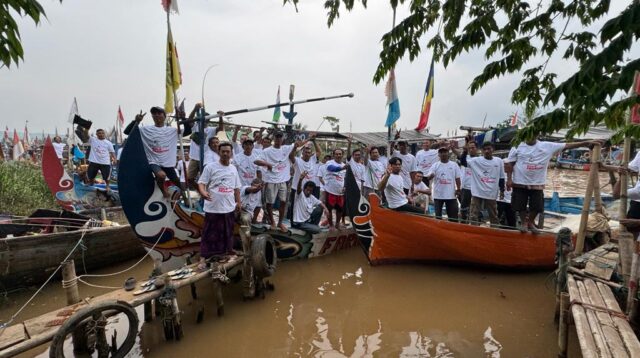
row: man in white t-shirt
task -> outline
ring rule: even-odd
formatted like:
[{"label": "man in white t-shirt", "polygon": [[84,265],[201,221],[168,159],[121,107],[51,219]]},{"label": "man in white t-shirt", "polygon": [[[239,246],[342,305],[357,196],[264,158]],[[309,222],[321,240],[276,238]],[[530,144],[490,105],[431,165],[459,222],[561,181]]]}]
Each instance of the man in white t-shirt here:
[{"label": "man in white t-shirt", "polygon": [[477,145],[475,141],[471,140],[466,143],[465,149],[459,157],[462,168],[461,179],[460,214],[462,221],[468,221],[472,196],[471,190],[472,172],[467,163],[470,158],[477,157]]},{"label": "man in white t-shirt", "polygon": [[248,185],[244,185],[241,189],[241,202],[243,214],[242,220],[245,224],[252,223],[258,223],[257,219],[261,209],[261,192],[263,188],[263,183],[260,178],[256,178]]},{"label": "man in white t-shirt", "polygon": [[292,226],[299,229],[313,234],[321,232],[319,225],[323,212],[328,215],[328,210],[326,206],[312,194],[316,186],[312,180],[305,180],[305,178],[309,173],[303,171],[299,177],[296,188],[293,209],[293,213]]},{"label": "man in white t-shirt", "polygon": [[89,163],[87,171],[87,176],[89,181],[89,185],[93,185],[95,182],[95,178],[99,171],[101,174],[106,186],[106,191],[110,190],[109,183],[111,171],[111,165],[116,163],[114,146],[107,138],[103,129],[99,129],[95,132],[97,137],[93,136],[89,137],[89,143],[91,147],[89,157],[88,159]]},{"label": "man in white t-shirt", "polygon": [[459,166],[455,163],[449,161],[449,148],[442,147],[438,150],[440,161],[431,166],[428,176],[430,181],[434,204],[435,214],[436,218],[441,218],[442,214],[443,206],[446,206],[447,215],[449,220],[457,220],[458,216],[458,202],[456,198],[460,196],[461,178],[461,171]]},{"label": "man in white t-shirt", "polygon": [[412,182],[412,177],[414,173],[418,171],[417,162],[416,158],[412,154],[408,152],[408,143],[402,140],[398,142],[398,151],[393,150],[393,143],[391,143],[391,157],[396,157],[402,159],[402,166],[401,175],[403,179],[405,194],[407,194],[411,186]]},{"label": "man in white t-shirt", "polygon": [[54,149],[58,158],[58,159],[62,160],[63,158],[63,154],[66,144],[62,142],[60,136],[54,136],[52,144]]},{"label": "man in white t-shirt", "polygon": [[[284,133],[279,131],[274,134],[274,139],[273,146],[263,149],[258,158],[254,163],[259,166],[267,168],[261,173],[265,183],[264,196],[267,216],[271,225],[272,230],[279,229],[284,232],[288,231],[287,227],[282,223],[285,217],[286,204],[288,196],[287,189],[287,184],[291,177],[290,169],[291,165],[290,155],[297,147],[299,143],[291,145],[283,145]],[[276,200],[280,200],[278,223],[276,227],[273,214],[273,206]]]},{"label": "man in white t-shirt", "polygon": [[[343,214],[345,207],[345,198],[344,194],[345,186],[344,187],[347,164],[343,163],[343,159],[344,153],[342,149],[337,148],[333,150],[333,159],[326,163],[326,175],[323,177],[325,182],[324,187],[326,194],[326,200],[325,204],[329,210],[329,214],[328,219],[330,228],[344,229],[341,223]],[[333,217],[333,210],[336,210],[336,219],[334,224]]]},{"label": "man in white t-shirt", "polygon": [[[164,185],[167,179],[182,190],[184,189],[175,170],[177,158],[177,149],[179,133],[177,128],[165,126],[166,116],[165,110],[161,107],[156,106],[149,109],[154,122],[154,126],[140,126],[139,129],[149,166],[155,177],[156,183],[166,198],[170,196]],[[129,134],[131,130],[143,120],[145,114],[141,112],[135,118],[134,122],[129,125],[125,130],[125,134]],[[182,136],[187,136],[191,134],[191,127],[185,126]]]},{"label": "man in white t-shirt", "polygon": [[432,149],[434,144],[432,140],[425,140],[422,145],[422,149],[416,153],[417,168],[419,172],[423,173],[423,179],[426,185],[429,186],[428,180],[426,177],[432,165],[439,161],[439,158],[437,149]]},{"label": "man in white t-shirt", "polygon": [[[315,134],[311,134],[309,140],[314,144],[315,154],[308,144],[301,145],[301,157],[295,156],[295,152],[291,152],[293,173],[292,184],[295,185],[301,177],[302,172],[307,173],[303,180],[302,186],[303,188],[307,181],[314,181],[317,176],[318,166],[318,159],[321,154],[321,150],[318,143],[315,140]],[[287,216],[291,222],[293,220],[293,212],[296,194],[296,188],[291,187]],[[314,191],[312,194],[317,198],[319,198],[319,187],[314,186]]]},{"label": "man in white t-shirt", "polygon": [[401,175],[402,165],[402,160],[397,157],[392,157],[389,161],[389,165],[378,186],[378,190],[384,192],[387,202],[389,208],[397,211],[418,213],[423,215],[424,211],[410,204],[408,200],[407,195],[404,190],[404,180]]},{"label": "man in white t-shirt", "polygon": [[351,152],[351,137],[348,138],[348,146],[347,153],[351,153],[347,161],[351,169],[354,176],[359,189],[361,190],[365,180],[365,166],[362,159],[362,151],[359,149],[355,149]]},{"label": "man in white t-shirt", "polygon": [[238,134],[240,130],[243,127],[240,125],[236,125],[232,136],[231,142],[233,146],[234,151],[234,155],[243,151],[243,147],[242,146],[243,144],[249,137],[247,132],[241,132],[239,144],[237,141]]},{"label": "man in white t-shirt", "polygon": [[176,166],[176,170],[178,174],[180,181],[183,185],[187,185],[185,176],[186,172],[185,168],[189,168],[188,167],[190,161],[190,157],[187,151],[185,154],[184,152],[184,161],[181,159],[179,159]]},{"label": "man in white t-shirt", "polygon": [[364,161],[365,167],[363,190],[363,197],[368,198],[369,194],[374,193],[381,197],[381,191],[377,189],[380,182],[386,171],[386,165],[380,161],[379,149],[375,147],[370,147],[366,149]]},{"label": "man in white t-shirt", "polygon": [[544,211],[544,189],[549,161],[555,154],[563,150],[576,148],[591,144],[598,143],[598,141],[567,143],[561,143],[545,142],[534,139],[520,144],[516,147],[512,148],[506,161],[510,164],[506,167],[507,177],[507,188],[513,188],[512,203],[513,210],[518,212],[521,222],[520,231],[524,233],[528,230],[535,234],[540,233],[534,222],[536,216]]},{"label": "man in white t-shirt", "polygon": [[[516,216],[511,205],[511,201],[512,189],[507,187],[503,193],[499,193],[497,199],[497,203],[498,217],[501,221],[502,225],[510,227],[515,228],[517,223]],[[507,165],[506,161],[506,157],[503,161],[503,165],[506,166]],[[504,220],[501,219],[504,217]]]},{"label": "man in white t-shirt", "polygon": [[207,145],[204,150],[205,150],[204,156],[203,167],[210,163],[214,163],[219,162],[220,158],[219,154],[218,149],[220,142],[219,137],[214,136],[207,139]]},{"label": "man in white t-shirt", "polygon": [[[204,127],[204,135],[201,133],[199,124],[196,120],[191,128],[192,133],[190,137],[189,155],[191,159],[190,158],[189,166],[187,170],[187,178],[190,188],[196,188],[197,186],[196,180],[200,171],[201,159],[200,157],[201,153],[201,143],[205,145],[205,154],[207,151],[206,146],[210,138],[216,136],[217,132],[223,131],[224,125],[222,116],[220,116],[217,127]],[[197,103],[189,116],[190,120],[194,119],[197,111],[201,110],[202,104]],[[217,157],[216,161],[220,159]],[[204,160],[202,164],[204,167]]]},{"label": "man in white t-shirt", "polygon": [[409,203],[421,209],[425,214],[428,210],[429,202],[429,196],[431,195],[431,191],[428,186],[424,183],[423,178],[423,174],[419,171],[414,174],[412,186],[411,187],[408,196]]},{"label": "man in white t-shirt", "polygon": [[326,192],[324,188],[325,182],[325,177],[327,174],[326,163],[332,159],[332,155],[326,154],[323,158],[321,162],[319,163],[316,177],[317,181],[313,181],[319,186],[320,190],[319,189],[320,194],[319,198],[324,204],[326,201]]},{"label": "man in white t-shirt", "polygon": [[229,163],[233,151],[231,143],[222,143],[219,148],[221,160],[217,163],[211,163],[205,167],[198,181],[198,190],[204,201],[205,220],[200,245],[201,262],[200,267],[204,267],[206,259],[218,256],[233,255],[233,235],[236,217],[241,211],[240,187],[242,187],[236,167]]},{"label": "man in white t-shirt", "polygon": [[470,208],[470,220],[472,224],[479,224],[479,212],[483,206],[488,212],[491,225],[499,225],[499,218],[497,212],[496,196],[504,197],[505,183],[504,162],[499,158],[493,157],[493,144],[490,142],[485,142],[482,147],[483,156],[471,158],[467,158],[467,166],[471,171],[470,179],[471,183],[471,192],[472,196]]}]

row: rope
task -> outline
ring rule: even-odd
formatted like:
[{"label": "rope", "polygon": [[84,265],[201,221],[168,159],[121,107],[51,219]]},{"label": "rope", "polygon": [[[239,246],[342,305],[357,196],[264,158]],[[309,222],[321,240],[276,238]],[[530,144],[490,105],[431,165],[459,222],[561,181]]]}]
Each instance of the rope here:
[{"label": "rope", "polygon": [[[137,266],[152,252],[159,242],[163,235],[166,230],[166,226],[168,225],[168,221],[170,221],[171,215],[166,215],[163,224],[163,228],[158,236],[158,238],[151,248],[147,250],[147,253],[143,257],[130,267],[114,273],[102,274],[86,274],[78,276],[78,281],[93,287],[106,288],[113,288],[118,289],[121,287],[113,287],[90,284],[80,278],[93,277],[109,277],[119,275],[123,273],[127,272],[131,270]],[[176,200],[171,209],[172,213],[178,204],[178,200]]]},{"label": "rope", "polygon": [[82,241],[87,231],[87,228],[83,228],[81,237],[65,258],[58,266],[48,278],[28,300],[22,305],[18,311],[11,316],[9,320],[1,324],[0,325],[0,337],[4,332],[5,330],[15,319],[33,300],[51,280],[57,273],[63,265],[68,260],[78,247]]},{"label": "rope", "polygon": [[610,314],[611,316],[615,316],[624,319],[628,321],[628,317],[624,314],[622,313],[608,308],[595,305],[576,300],[572,300],[571,302],[570,300],[569,310],[574,305],[584,306],[583,307],[583,308],[587,308],[592,310]]}]

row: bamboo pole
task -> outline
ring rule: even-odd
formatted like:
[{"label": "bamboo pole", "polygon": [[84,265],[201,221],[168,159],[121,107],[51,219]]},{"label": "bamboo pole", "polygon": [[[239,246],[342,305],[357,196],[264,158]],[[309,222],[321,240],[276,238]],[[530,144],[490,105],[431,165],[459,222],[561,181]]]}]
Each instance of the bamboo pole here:
[{"label": "bamboo pole", "polygon": [[559,351],[558,357],[567,357],[568,336],[568,332],[569,306],[569,302],[570,302],[568,293],[563,292],[560,296],[560,309],[559,332],[558,342],[560,353]]},{"label": "bamboo pole", "polygon": [[77,280],[74,261],[73,259],[63,262],[62,273],[63,287],[65,290],[67,301],[67,305],[72,305],[80,301],[80,298],[77,284]]},{"label": "bamboo pole", "polygon": [[594,190],[593,195],[595,203],[595,212],[602,213],[603,211],[603,207],[601,195],[599,176],[600,163],[601,153],[601,145],[597,143],[594,147],[592,151],[591,160],[590,175],[592,170],[594,173]]},{"label": "bamboo pole", "polygon": [[[584,250],[584,242],[586,233],[586,229],[590,207],[591,201],[594,191],[594,185],[596,184],[598,172],[598,167],[597,163],[591,165],[590,169],[588,181],[582,209],[581,214],[581,219],[577,238],[576,243],[575,253],[582,254]],[[600,150],[600,144],[596,144],[592,152],[592,159],[597,153],[599,156]]]}]

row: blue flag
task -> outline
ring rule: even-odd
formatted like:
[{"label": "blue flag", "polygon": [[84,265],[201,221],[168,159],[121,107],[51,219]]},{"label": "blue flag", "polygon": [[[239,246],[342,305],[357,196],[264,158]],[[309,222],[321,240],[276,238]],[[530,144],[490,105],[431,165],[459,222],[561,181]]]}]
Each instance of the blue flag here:
[{"label": "blue flag", "polygon": [[400,117],[400,108],[399,101],[395,79],[395,74],[393,68],[390,72],[388,81],[386,87],[385,92],[387,97],[388,113],[385,125],[387,127],[391,127]]}]

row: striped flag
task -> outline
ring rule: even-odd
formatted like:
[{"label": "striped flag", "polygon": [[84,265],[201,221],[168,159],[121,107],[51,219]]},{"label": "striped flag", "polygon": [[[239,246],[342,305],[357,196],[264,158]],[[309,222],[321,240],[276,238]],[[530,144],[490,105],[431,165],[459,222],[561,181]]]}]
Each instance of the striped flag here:
[{"label": "striped flag", "polygon": [[[279,122],[279,121],[281,114],[281,109],[278,105],[277,107],[274,107],[273,119],[271,120],[274,122]],[[277,96],[276,100],[276,104],[280,104],[280,86],[278,86]]]},{"label": "striped flag", "polygon": [[118,122],[121,129],[124,125],[124,121],[125,122],[123,114],[121,110],[121,109],[120,105],[118,108],[117,117]]},{"label": "striped flag", "polygon": [[174,94],[179,88],[182,83],[181,73],[177,50],[172,37],[171,27],[168,28],[166,58],[166,97],[164,109],[166,113],[174,113]]},{"label": "striped flag", "polygon": [[162,4],[164,10],[167,12],[179,13],[178,8],[177,0],[161,0],[161,4]]},{"label": "striped flag", "polygon": [[510,125],[511,127],[516,126],[518,122],[518,113],[517,110],[511,118]]},{"label": "striped flag", "polygon": [[422,105],[421,112],[418,125],[415,129],[417,131],[422,131],[427,127],[430,111],[432,99],[434,95],[434,58],[432,58],[429,73]]},{"label": "striped flag", "polygon": [[391,127],[400,117],[400,108],[399,101],[396,84],[395,77],[394,68],[390,72],[387,84],[385,89],[385,93],[387,98],[388,114],[385,125],[387,127]]}]

